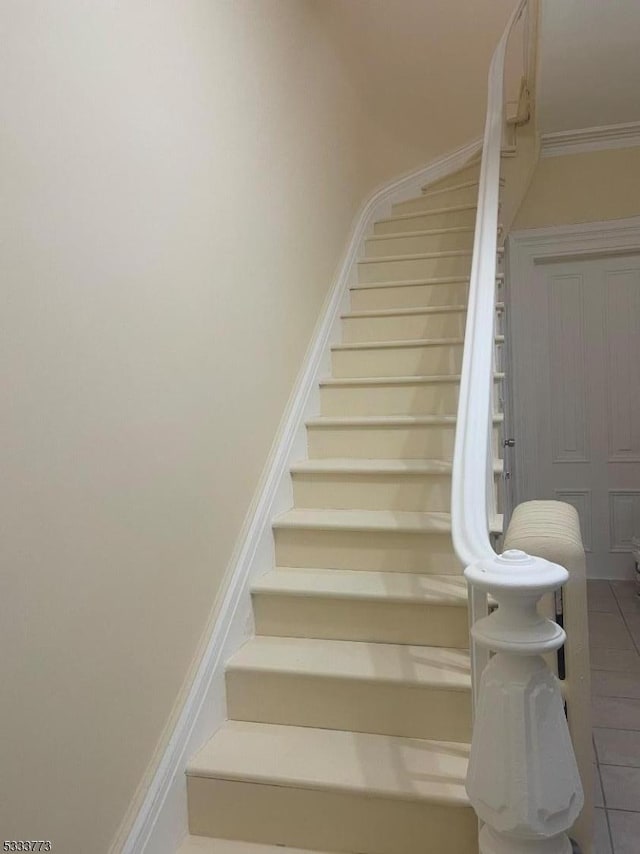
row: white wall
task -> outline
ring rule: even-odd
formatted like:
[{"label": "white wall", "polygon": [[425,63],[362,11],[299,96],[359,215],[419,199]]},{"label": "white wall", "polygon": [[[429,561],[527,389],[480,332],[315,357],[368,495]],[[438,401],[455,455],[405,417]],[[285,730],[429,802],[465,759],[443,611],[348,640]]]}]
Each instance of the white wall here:
[{"label": "white wall", "polygon": [[[375,184],[480,135],[487,61],[512,2],[484,0],[467,26],[468,5],[428,7],[408,0],[394,4],[394,15],[408,14],[411,28],[424,27],[419,79],[407,91],[401,43],[381,52],[390,5],[358,3],[360,16],[374,15],[376,38],[349,51],[337,35],[354,20],[348,0],[112,0],[5,0],[0,6],[0,140],[2,213],[0,373],[2,383],[0,637],[0,681],[5,699],[0,707],[0,825],[4,839],[49,838],[63,854],[105,853],[137,790],[162,747],[223,583],[227,566],[358,205]],[[385,62],[389,77],[383,94],[358,70]]]}]

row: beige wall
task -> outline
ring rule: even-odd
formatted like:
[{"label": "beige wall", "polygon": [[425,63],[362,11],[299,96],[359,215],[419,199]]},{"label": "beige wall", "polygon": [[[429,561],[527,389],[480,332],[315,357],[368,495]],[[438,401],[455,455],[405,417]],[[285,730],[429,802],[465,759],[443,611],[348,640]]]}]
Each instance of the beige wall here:
[{"label": "beige wall", "polygon": [[623,218],[640,215],[640,147],[616,150],[598,151],[540,159],[528,191],[519,210],[513,228],[520,229]]},{"label": "beige wall", "polygon": [[[474,4],[473,25],[466,23],[469,4],[434,3],[427,20],[422,2],[393,3],[395,16],[410,15],[397,39],[420,27],[426,41],[411,36],[411,75],[404,69],[402,44],[385,40],[390,4],[315,0],[113,0],[4,0],[0,7],[0,145],[3,229],[0,358],[2,390],[2,568],[0,576],[0,685],[0,824],[3,839],[51,839],[59,853],[105,853],[162,738],[204,631],[358,205],[374,185],[480,134],[486,65],[513,0]],[[376,33],[363,41],[356,39],[355,5]]]},{"label": "beige wall", "polygon": [[[339,56],[366,113],[367,123],[363,128],[360,153],[363,163],[373,174],[388,178],[446,152],[482,134],[486,107],[486,80],[492,55],[506,23],[516,4],[515,0],[416,0],[322,0],[326,13],[326,24],[330,29]],[[514,36],[513,50],[508,53],[508,78],[520,77],[522,58],[521,42]]]}]

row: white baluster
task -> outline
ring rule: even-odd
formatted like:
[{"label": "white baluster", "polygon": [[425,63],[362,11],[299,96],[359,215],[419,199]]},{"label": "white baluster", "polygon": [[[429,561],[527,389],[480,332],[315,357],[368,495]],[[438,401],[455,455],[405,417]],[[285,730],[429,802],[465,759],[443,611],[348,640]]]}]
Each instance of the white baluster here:
[{"label": "white baluster", "polygon": [[467,792],[479,818],[485,823],[480,834],[480,854],[571,854],[572,849],[567,834],[582,809],[584,797],[565,715],[559,681],[546,664],[541,654],[560,648],[566,636],[560,625],[537,614],[537,603],[544,594],[560,587],[569,578],[566,570],[556,564],[513,550],[467,568],[465,575],[470,584],[491,594],[500,606],[492,614],[476,622],[471,631],[477,643],[496,652],[484,672],[481,680],[467,781]]}]

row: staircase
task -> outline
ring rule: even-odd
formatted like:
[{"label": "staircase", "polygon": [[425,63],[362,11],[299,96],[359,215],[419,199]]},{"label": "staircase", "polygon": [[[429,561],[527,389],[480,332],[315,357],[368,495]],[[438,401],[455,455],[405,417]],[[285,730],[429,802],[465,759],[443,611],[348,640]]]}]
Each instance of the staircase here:
[{"label": "staircase", "polygon": [[[294,854],[306,851],[363,854],[475,854],[479,827],[464,788],[471,734],[471,687],[466,583],[451,543],[451,469],[480,163],[476,162],[426,189],[420,197],[396,204],[390,217],[377,222],[359,267],[359,281],[351,288],[351,311],[342,317],[342,342],[332,349],[332,376],[320,382],[321,415],[307,422],[308,458],[291,467],[295,507],[274,519],[275,565],[253,588],[256,635],[227,664],[228,721],[192,760],[188,769],[189,836],[179,854]],[[495,457],[498,461],[499,415],[494,420]]]}]

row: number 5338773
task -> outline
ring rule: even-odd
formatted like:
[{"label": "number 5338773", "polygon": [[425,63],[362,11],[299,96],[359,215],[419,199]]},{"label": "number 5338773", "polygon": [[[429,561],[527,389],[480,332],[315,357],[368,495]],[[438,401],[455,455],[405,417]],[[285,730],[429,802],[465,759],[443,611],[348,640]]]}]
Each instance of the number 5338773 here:
[{"label": "number 5338773", "polygon": [[4,852],[48,852],[52,851],[52,845],[51,841],[43,840],[5,840],[3,848]]}]

